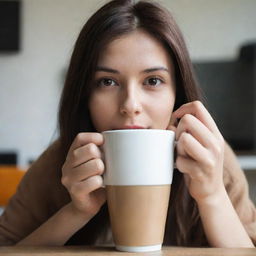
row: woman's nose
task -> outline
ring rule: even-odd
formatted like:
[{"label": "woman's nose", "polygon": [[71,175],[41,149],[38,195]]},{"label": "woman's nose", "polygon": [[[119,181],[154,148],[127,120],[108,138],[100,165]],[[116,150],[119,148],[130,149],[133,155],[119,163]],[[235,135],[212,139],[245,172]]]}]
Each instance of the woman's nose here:
[{"label": "woman's nose", "polygon": [[121,100],[120,105],[120,111],[122,115],[126,115],[130,117],[140,114],[142,110],[142,107],[139,92],[135,91],[137,90],[133,88],[134,89],[131,89],[123,91],[123,95],[120,100]]}]

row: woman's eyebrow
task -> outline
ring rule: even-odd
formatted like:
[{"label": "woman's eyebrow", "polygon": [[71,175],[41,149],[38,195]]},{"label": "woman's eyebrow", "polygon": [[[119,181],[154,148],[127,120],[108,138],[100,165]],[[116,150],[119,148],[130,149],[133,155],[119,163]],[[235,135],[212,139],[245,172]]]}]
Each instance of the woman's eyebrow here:
[{"label": "woman's eyebrow", "polygon": [[158,66],[160,67],[154,67],[143,70],[142,73],[148,73],[158,71],[165,71],[169,73],[171,72],[165,67]]}]

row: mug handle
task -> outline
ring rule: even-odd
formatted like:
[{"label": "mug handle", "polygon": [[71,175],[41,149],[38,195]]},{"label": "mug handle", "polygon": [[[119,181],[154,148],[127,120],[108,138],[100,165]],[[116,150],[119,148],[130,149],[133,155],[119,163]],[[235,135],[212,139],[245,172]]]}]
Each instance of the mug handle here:
[{"label": "mug handle", "polygon": [[177,169],[176,162],[177,155],[177,151],[176,147],[178,142],[176,139],[174,142],[174,161],[173,168],[176,169]]}]

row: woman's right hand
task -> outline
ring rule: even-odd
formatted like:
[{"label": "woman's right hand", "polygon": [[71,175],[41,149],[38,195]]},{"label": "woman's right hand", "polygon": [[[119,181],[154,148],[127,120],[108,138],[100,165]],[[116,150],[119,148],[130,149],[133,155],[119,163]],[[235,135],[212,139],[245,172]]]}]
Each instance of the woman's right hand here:
[{"label": "woman's right hand", "polygon": [[99,133],[79,133],[74,140],[67,155],[66,160],[62,168],[62,175],[61,182],[67,189],[71,197],[73,207],[76,212],[86,216],[94,216],[100,209],[106,200],[105,190],[103,187],[103,180],[102,175],[104,171],[104,164],[102,160],[102,154],[99,148],[99,146],[103,144],[103,136]]}]

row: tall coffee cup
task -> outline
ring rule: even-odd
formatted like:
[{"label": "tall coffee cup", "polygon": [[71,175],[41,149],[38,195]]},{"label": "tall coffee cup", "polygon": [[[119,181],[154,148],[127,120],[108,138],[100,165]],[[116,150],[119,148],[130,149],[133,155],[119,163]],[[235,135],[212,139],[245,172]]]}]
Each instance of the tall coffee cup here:
[{"label": "tall coffee cup", "polygon": [[106,170],[104,176],[104,183],[106,187],[107,195],[107,199],[114,242],[117,250],[132,252],[141,252],[161,250],[165,227],[173,173],[173,164],[174,132],[166,130],[146,129],[137,129],[133,130],[113,130],[103,132],[104,140],[104,148]]}]

